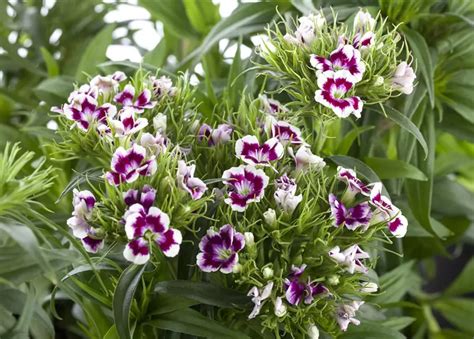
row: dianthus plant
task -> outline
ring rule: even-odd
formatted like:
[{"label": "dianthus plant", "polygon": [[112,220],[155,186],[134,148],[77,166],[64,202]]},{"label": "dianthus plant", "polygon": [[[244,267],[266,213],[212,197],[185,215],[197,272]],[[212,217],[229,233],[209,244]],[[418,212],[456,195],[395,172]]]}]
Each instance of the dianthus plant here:
[{"label": "dianthus plant", "polygon": [[[408,64],[398,61],[400,53],[396,32],[361,10],[356,16],[353,27],[328,23],[321,13],[299,19],[296,31],[269,30],[270,40],[261,54],[269,64],[260,67],[279,75],[281,90],[289,94],[292,100],[285,105],[263,94],[256,98],[244,97],[235,113],[219,105],[212,116],[199,114],[199,100],[185,75],[172,79],[165,76],[151,76],[139,70],[132,79],[119,71],[111,75],[97,76],[75,90],[64,105],[53,109],[61,122],[63,141],[56,148],[74,158],[84,158],[100,173],[92,180],[85,174],[73,190],[72,213],[67,223],[73,234],[98,261],[113,262],[121,268],[130,263],[145,268],[132,310],[134,326],[146,334],[146,325],[171,289],[181,296],[174,307],[180,310],[201,303],[209,304],[198,309],[243,336],[258,337],[263,334],[294,338],[315,337],[320,331],[334,336],[360,323],[358,313],[370,294],[377,292],[377,276],[374,270],[381,244],[405,236],[408,220],[391,201],[380,182],[371,182],[353,169],[329,165],[319,152],[311,129],[303,129],[310,120],[365,115],[364,105],[385,101],[398,92],[410,92],[413,80]],[[208,297],[196,296],[197,288]],[[214,293],[223,299],[209,297]]]}]

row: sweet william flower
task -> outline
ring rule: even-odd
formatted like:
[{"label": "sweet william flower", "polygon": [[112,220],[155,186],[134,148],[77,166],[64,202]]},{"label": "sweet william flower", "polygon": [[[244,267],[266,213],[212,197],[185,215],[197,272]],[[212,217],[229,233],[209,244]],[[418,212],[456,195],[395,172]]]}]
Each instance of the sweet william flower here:
[{"label": "sweet william flower", "polygon": [[114,98],[115,102],[125,107],[130,107],[134,108],[137,113],[142,113],[146,109],[151,109],[155,107],[156,103],[151,101],[151,93],[149,89],[144,89],[138,96],[134,101],[135,95],[135,88],[129,84],[125,86],[122,92],[118,93]]},{"label": "sweet william flower", "polygon": [[124,193],[123,192],[123,197],[125,204],[129,207],[135,204],[139,204],[147,211],[154,204],[156,197],[156,190],[152,187],[146,184],[141,190],[131,189]]},{"label": "sweet william flower", "polygon": [[356,118],[360,118],[363,107],[363,102],[358,96],[346,97],[347,94],[354,84],[351,79],[353,78],[348,71],[341,71],[335,72],[331,71],[327,71],[318,76],[317,83],[320,89],[315,92],[315,101],[332,110],[339,118],[346,118],[353,114]]},{"label": "sweet william flower", "polygon": [[278,121],[273,123],[271,127],[271,133],[272,137],[277,138],[283,145],[292,144],[296,145],[300,145],[304,143],[301,133],[300,129],[284,121]]},{"label": "sweet william flower", "polygon": [[260,99],[262,107],[262,111],[267,114],[271,116],[275,117],[282,113],[288,112],[288,109],[282,104],[277,100],[269,98],[265,95],[260,95]]},{"label": "sweet william flower", "polygon": [[274,198],[278,207],[285,212],[289,214],[293,213],[297,206],[302,200],[302,195],[296,195],[296,188],[297,188],[295,180],[290,178],[286,174],[281,177],[275,181],[277,189],[274,194]]},{"label": "sweet william flower", "polygon": [[127,150],[120,146],[114,153],[111,163],[111,171],[107,172],[105,176],[109,183],[116,186],[125,182],[130,183],[136,181],[140,175],[145,176],[153,175],[157,169],[157,165],[154,156],[146,159],[146,149],[143,147],[135,144]]},{"label": "sweet william flower", "polygon": [[324,168],[326,164],[324,160],[320,157],[312,153],[310,148],[305,145],[301,145],[298,149],[295,154],[292,148],[288,148],[290,155],[294,158],[296,165],[296,170],[300,171],[301,170],[306,170],[311,169],[320,170]]},{"label": "sweet william flower", "polygon": [[163,135],[159,132],[156,132],[156,135],[154,136],[150,133],[145,133],[141,135],[140,140],[140,145],[150,150],[152,155],[157,155],[166,152],[167,149],[169,144],[169,140]]},{"label": "sweet william flower", "polygon": [[112,120],[111,123],[115,131],[115,136],[125,136],[137,133],[148,125],[148,120],[145,118],[136,118],[134,109],[130,107],[125,107],[119,112],[118,116],[119,120]]},{"label": "sweet william flower", "polygon": [[277,317],[283,317],[285,316],[287,312],[287,308],[283,301],[281,297],[277,297],[275,301],[275,307],[274,312]]},{"label": "sweet william flower", "polygon": [[337,227],[341,226],[345,226],[348,230],[354,230],[360,227],[365,231],[369,225],[372,215],[371,210],[369,204],[365,202],[355,205],[354,207],[348,208],[340,201],[339,201],[335,195],[331,193],[329,196],[329,203],[331,211],[332,217],[334,221],[333,225]]},{"label": "sweet william flower", "polygon": [[91,87],[96,87],[101,94],[102,92],[105,96],[118,90],[119,83],[126,79],[126,74],[120,71],[117,71],[113,74],[104,76],[98,75],[91,79],[90,84]]},{"label": "sweet william flower", "polygon": [[341,252],[340,247],[336,246],[328,252],[329,256],[338,263],[345,267],[346,271],[352,274],[355,272],[365,273],[369,272],[362,261],[364,259],[370,258],[369,254],[362,250],[357,244],[349,247],[345,250]]},{"label": "sweet william flower", "polygon": [[167,117],[166,115],[162,113],[158,113],[153,119],[153,126],[157,132],[162,132],[163,134],[166,130],[167,126]]},{"label": "sweet william flower", "polygon": [[248,292],[247,296],[253,297],[250,300],[254,303],[254,307],[252,311],[248,317],[248,319],[252,319],[256,317],[260,312],[263,305],[263,302],[270,297],[274,284],[273,282],[270,282],[261,289],[259,289],[255,286]]},{"label": "sweet william flower", "polygon": [[226,124],[219,124],[216,129],[212,130],[211,135],[211,139],[214,145],[223,144],[228,142],[231,138],[233,132],[233,128],[230,125]]},{"label": "sweet william flower", "polygon": [[416,80],[416,75],[413,69],[405,62],[401,62],[397,67],[395,71],[394,75],[392,79],[392,82],[394,89],[398,90],[403,93],[408,95],[413,92],[413,85],[415,78]]},{"label": "sweet william flower", "polygon": [[337,169],[337,176],[336,174],[337,179],[346,183],[347,187],[343,200],[346,201],[352,201],[356,194],[360,193],[365,196],[369,197],[371,190],[362,180],[358,179],[356,174],[354,170],[345,168],[340,165]]},{"label": "sweet william flower", "polygon": [[175,96],[176,92],[177,92],[177,88],[173,86],[172,80],[168,77],[162,75],[159,79],[153,76],[150,78],[152,85],[153,91],[153,95],[154,93],[155,97],[160,98],[164,96]]},{"label": "sweet william flower", "polygon": [[233,211],[243,212],[251,202],[259,202],[264,195],[264,190],[268,184],[269,179],[263,171],[252,166],[246,166],[242,165],[238,167],[233,167],[225,171],[224,172],[222,177],[228,188],[228,197],[224,200],[226,204],[230,205]]},{"label": "sweet william flower", "polygon": [[90,228],[88,234],[88,235],[81,239],[81,241],[85,250],[90,253],[96,253],[102,249],[103,249],[104,245],[104,240],[97,237],[96,236],[96,231],[92,228]]},{"label": "sweet william flower", "polygon": [[67,224],[72,230],[74,236],[81,239],[87,237],[91,228],[88,222],[92,216],[93,209],[95,205],[96,201],[95,197],[91,192],[87,190],[79,191],[75,188],[73,191],[73,208],[72,217],[67,220]]},{"label": "sweet william flower", "polygon": [[189,193],[193,200],[200,199],[208,189],[206,184],[200,179],[194,177],[195,165],[187,165],[183,160],[179,160],[178,165],[177,178],[178,186]]},{"label": "sweet william flower", "polygon": [[325,18],[319,13],[315,14],[312,14],[308,16],[303,16],[298,19],[299,23],[299,27],[295,30],[294,36],[290,34],[285,34],[284,39],[293,44],[302,45],[309,45],[316,37],[316,30],[320,30],[326,23]]},{"label": "sweet william flower", "polygon": [[311,304],[313,301],[316,295],[328,293],[328,289],[321,284],[316,282],[311,282],[309,276],[307,282],[303,282],[301,278],[307,266],[304,263],[301,267],[292,266],[291,273],[288,277],[284,282],[286,290],[285,296],[288,302],[293,305],[299,305],[303,300],[305,304]]},{"label": "sweet william flower", "polygon": [[206,235],[201,240],[199,244],[200,253],[197,256],[197,264],[200,269],[205,272],[214,272],[219,271],[225,274],[231,273],[234,267],[238,262],[238,253],[245,247],[245,240],[244,235],[236,231],[231,225],[227,224],[220,228],[219,232],[209,229]]},{"label": "sweet william flower", "polygon": [[247,135],[237,141],[235,145],[235,151],[238,158],[251,165],[257,165],[270,166],[270,162],[280,159],[283,155],[284,150],[282,145],[277,138],[271,138],[261,145],[258,140],[256,136]]},{"label": "sweet william flower", "polygon": [[360,321],[355,318],[356,314],[356,310],[357,312],[362,304],[363,306],[364,302],[362,301],[353,301],[349,304],[343,304],[337,309],[336,318],[339,326],[342,331],[346,331],[350,323],[353,323],[355,325],[359,325]]},{"label": "sweet william flower", "polygon": [[318,327],[313,324],[311,324],[308,328],[308,335],[310,339],[319,339],[320,334],[319,331]]},{"label": "sweet william flower", "polygon": [[352,46],[353,44],[354,48],[358,49],[362,51],[374,45],[375,43],[375,35],[374,33],[369,31],[363,34],[358,33],[354,35]]}]

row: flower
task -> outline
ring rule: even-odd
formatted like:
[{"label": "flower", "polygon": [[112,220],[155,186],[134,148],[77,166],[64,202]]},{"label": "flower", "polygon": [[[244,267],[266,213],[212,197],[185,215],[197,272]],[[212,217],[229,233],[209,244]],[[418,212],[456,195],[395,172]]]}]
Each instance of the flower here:
[{"label": "flower", "polygon": [[52,111],[63,114],[70,120],[75,121],[72,127],[76,126],[83,131],[88,131],[91,124],[96,123],[100,125],[106,124],[108,118],[112,118],[116,115],[117,111],[115,106],[108,103],[103,104],[102,106],[98,106],[97,100],[93,96],[82,94],[78,94],[73,100],[75,101],[70,104],[65,104],[61,109],[53,108]]},{"label": "flower", "polygon": [[197,256],[197,264],[200,269],[205,272],[214,272],[219,271],[225,274],[231,273],[233,268],[238,262],[238,253],[245,247],[245,240],[244,235],[236,231],[229,223],[220,228],[219,232],[209,229],[206,234],[201,240],[199,244],[200,253]]},{"label": "flower", "polygon": [[376,221],[381,221],[388,222],[388,229],[395,237],[400,238],[404,237],[407,231],[408,221],[405,216],[403,216],[400,210],[394,205],[392,203],[389,198],[381,194],[382,188],[382,183],[374,183],[372,189],[370,193],[370,200],[371,204],[377,208],[377,212],[374,216]]},{"label": "flower", "polygon": [[236,156],[240,159],[249,164],[254,165],[260,165],[269,166],[270,162],[280,159],[283,155],[284,150],[282,145],[277,138],[272,138],[268,140],[262,145],[259,144],[257,137],[248,135],[236,141],[235,148]]},{"label": "flower", "polygon": [[[310,60],[310,64],[316,69],[316,73],[318,77],[318,81],[321,75],[327,72],[333,72],[338,79],[342,73],[343,77],[353,84],[354,84],[362,80],[363,74],[365,71],[365,65],[361,58],[359,50],[351,45],[343,45],[334,50],[330,55],[329,60],[311,53]],[[322,86],[318,82],[319,87],[322,88]],[[349,87],[346,92],[350,89]]]},{"label": "flower", "polygon": [[339,71],[337,72],[327,71],[318,76],[317,82],[320,89],[315,92],[315,101],[332,110],[339,118],[346,118],[352,114],[360,119],[363,106],[362,100],[357,96],[345,97],[348,91],[352,88],[354,84],[351,79],[350,73],[347,71]]},{"label": "flower", "polygon": [[151,133],[143,133],[140,139],[140,145],[150,150],[153,155],[157,155],[161,153],[164,153],[167,149],[169,144],[169,140],[158,131],[154,137]]},{"label": "flower", "polygon": [[199,142],[207,141],[207,143],[210,147],[212,144],[211,134],[212,132],[212,127],[207,124],[202,124],[198,131],[198,138]]},{"label": "flower", "polygon": [[374,45],[375,39],[375,35],[374,33],[369,31],[363,34],[358,33],[354,36],[352,44],[354,48],[361,50],[363,50],[370,47]]},{"label": "flower", "polygon": [[158,113],[153,119],[153,126],[157,132],[165,132],[167,127],[167,117],[166,115],[162,113]]},{"label": "flower", "polygon": [[155,108],[156,102],[150,101],[151,97],[151,93],[149,89],[145,89],[140,93],[134,102],[135,92],[135,88],[129,84],[125,86],[122,92],[118,93],[114,98],[114,101],[126,107],[130,107],[134,108],[137,113],[142,113],[146,109],[150,109]]},{"label": "flower", "polygon": [[377,292],[378,288],[378,286],[376,283],[372,282],[362,282],[361,285],[360,291],[364,293],[373,293]]},{"label": "flower", "polygon": [[279,121],[272,124],[271,132],[272,138],[276,138],[284,145],[289,144],[299,145],[304,143],[304,140],[302,138],[300,129],[284,121]]},{"label": "flower", "polygon": [[211,137],[211,139],[214,145],[223,144],[228,142],[231,138],[232,132],[233,134],[233,129],[230,125],[226,124],[219,124],[216,129],[212,130]]},{"label": "flower", "polygon": [[279,208],[289,214],[293,213],[297,206],[302,200],[302,195],[295,195],[297,187],[295,180],[290,178],[285,174],[275,181],[277,189],[274,194],[275,200]]},{"label": "flower", "polygon": [[284,35],[284,39],[291,43],[295,44],[304,45],[308,45],[316,38],[315,29],[319,29],[326,24],[325,18],[319,13],[306,16],[301,16],[298,20],[300,24],[296,31],[294,36],[289,34]]},{"label": "flower", "polygon": [[155,97],[160,98],[167,95],[169,96],[173,96],[177,93],[177,88],[173,86],[172,80],[168,77],[164,76],[157,78],[151,75],[150,79],[152,83],[153,93]]},{"label": "flower", "polygon": [[319,339],[320,333],[319,334],[319,329],[314,324],[310,324],[308,328],[308,337],[311,339]]},{"label": "flower", "polygon": [[252,296],[251,300],[254,304],[254,307],[252,311],[248,317],[248,319],[252,319],[256,317],[260,312],[261,308],[263,305],[263,301],[269,298],[271,294],[273,287],[274,283],[273,282],[269,282],[263,289],[259,289],[255,286],[248,292],[247,296]]},{"label": "flower", "polygon": [[126,78],[126,74],[120,71],[116,71],[114,74],[110,75],[103,76],[99,75],[95,76],[90,82],[90,86],[97,88],[99,92],[105,94],[103,95],[108,95],[109,93],[117,91],[120,82],[124,81]]},{"label": "flower", "polygon": [[178,186],[189,193],[193,200],[200,199],[208,188],[206,184],[200,179],[194,177],[195,168],[195,164],[187,166],[183,160],[179,160],[178,165],[177,178]]},{"label": "flower", "polygon": [[342,331],[346,331],[350,323],[353,323],[355,325],[359,325],[360,321],[355,318],[356,312],[364,302],[362,301],[353,301],[349,304],[344,304],[339,307],[336,314],[337,319],[336,319]]},{"label": "flower", "polygon": [[119,120],[112,120],[111,123],[114,128],[116,136],[125,136],[133,134],[148,126],[148,120],[145,118],[141,118],[135,119],[135,109],[130,107],[124,107],[119,113]]},{"label": "flower", "polygon": [[346,182],[347,186],[347,190],[346,191],[345,196],[351,200],[352,200],[358,192],[365,196],[369,196],[371,191],[369,187],[368,188],[364,182],[357,178],[355,171],[338,166],[337,171],[337,176],[336,176],[338,180]]},{"label": "flower", "polygon": [[90,253],[96,253],[102,249],[103,249],[104,245],[104,240],[97,237],[95,229],[91,228],[90,227],[88,234],[88,235],[81,239],[81,241],[85,250]]},{"label": "flower", "polygon": [[269,226],[273,226],[275,224],[276,220],[276,215],[275,210],[274,210],[270,208],[268,210],[263,213],[263,216],[265,221]]},{"label": "flower", "polygon": [[269,98],[265,95],[260,95],[260,99],[262,106],[262,111],[267,114],[271,116],[275,116],[276,117],[279,113],[286,112],[289,110],[277,100]]},{"label": "flower", "polygon": [[353,274],[354,272],[367,273],[368,269],[366,268],[361,260],[364,259],[370,258],[369,253],[365,252],[356,244],[349,247],[341,253],[339,246],[336,246],[328,252],[329,256],[337,262],[345,267],[347,272]]},{"label": "flower", "polygon": [[368,202],[365,202],[358,204],[351,208],[347,209],[343,203],[339,201],[335,195],[331,193],[329,196],[329,201],[332,217],[334,221],[333,225],[337,227],[344,225],[350,230],[354,230],[362,226],[364,231],[369,225],[370,220],[372,215]]},{"label": "flower", "polygon": [[376,21],[372,16],[367,10],[360,9],[357,13],[354,19],[354,21],[353,28],[355,32],[360,32],[373,31],[375,27],[376,23]]},{"label": "flower", "polygon": [[131,189],[124,193],[123,194],[123,198],[126,205],[130,207],[135,204],[139,204],[147,211],[154,204],[156,196],[156,190],[152,187],[146,184],[141,190]]},{"label": "flower", "polygon": [[157,171],[157,166],[154,155],[146,160],[146,151],[144,147],[134,144],[130,149],[126,150],[122,147],[119,147],[114,153],[111,163],[111,171],[106,172],[105,176],[109,183],[116,186],[125,182],[130,183],[136,181],[140,175],[145,176],[153,175]]},{"label": "flower", "polygon": [[226,180],[224,181],[228,188],[228,197],[224,200],[234,211],[243,212],[251,202],[259,202],[264,195],[264,189],[268,184],[269,180],[268,176],[263,171],[252,166],[246,166],[242,165],[238,167],[233,167],[225,171],[224,172],[222,178]]},{"label": "flower", "polygon": [[290,154],[294,159],[296,164],[296,168],[298,171],[313,168],[311,169],[320,170],[325,167],[326,164],[323,158],[313,154],[307,145],[300,146],[295,155],[292,148],[288,149]]},{"label": "flower", "polygon": [[312,282],[308,276],[307,282],[302,282],[300,278],[303,274],[307,266],[304,264],[299,267],[293,265],[291,269],[291,274],[286,278],[284,282],[286,290],[285,296],[288,302],[293,305],[298,305],[302,300],[306,304],[311,304],[313,301],[315,296],[324,293],[328,293],[328,289],[320,283]]},{"label": "flower", "polygon": [[178,254],[182,240],[182,236],[180,231],[169,227],[170,221],[169,216],[158,208],[153,206],[149,207],[143,206],[140,202],[130,206],[124,215],[125,223],[125,231],[127,238],[131,240],[125,248],[124,255],[126,259],[140,265],[149,259],[149,242],[154,241],[166,257],[173,257]]},{"label": "flower", "polygon": [[248,247],[254,246],[255,244],[254,236],[252,232],[244,232],[244,235],[245,243],[247,246]]},{"label": "flower", "polygon": [[287,309],[286,304],[285,306],[281,297],[277,297],[275,301],[275,308],[274,312],[277,317],[281,317],[285,316],[287,312]]},{"label": "flower", "polygon": [[416,80],[416,75],[413,69],[405,62],[401,62],[397,67],[393,76],[392,81],[393,88],[403,93],[408,95],[413,92],[413,85],[415,78]]}]

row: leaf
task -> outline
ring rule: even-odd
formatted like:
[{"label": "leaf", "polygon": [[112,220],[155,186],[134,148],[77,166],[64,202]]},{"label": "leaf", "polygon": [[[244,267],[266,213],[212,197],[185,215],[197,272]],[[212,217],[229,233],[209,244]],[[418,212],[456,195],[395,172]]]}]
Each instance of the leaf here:
[{"label": "leaf", "polygon": [[202,34],[207,34],[214,25],[219,21],[220,17],[219,12],[219,8],[210,0],[186,0],[182,3],[184,3],[185,10],[189,21],[196,31]]},{"label": "leaf", "polygon": [[374,157],[370,158],[365,158],[364,161],[368,165],[376,172],[380,179],[407,178],[413,179],[415,180],[426,181],[427,179],[426,175],[417,168],[403,161],[399,160],[395,160],[382,158],[377,158]]},{"label": "leaf", "polygon": [[50,77],[55,77],[59,75],[59,67],[55,59],[54,58],[45,47],[41,47],[40,49],[43,59],[45,62],[47,69],[49,78]]},{"label": "leaf", "polygon": [[462,273],[458,275],[454,282],[450,283],[452,284],[442,293],[446,296],[459,296],[465,294],[470,293],[474,291],[474,283],[473,285],[474,277],[474,258],[471,258],[468,263],[464,267]]},{"label": "leaf", "polygon": [[444,92],[442,97],[444,102],[465,119],[469,121],[472,124],[474,124],[474,113],[473,109],[474,105],[474,96],[472,95],[474,87],[466,87],[465,85],[457,84],[449,82],[447,88]]},{"label": "leaf", "polygon": [[396,317],[385,320],[382,323],[383,326],[390,328],[394,330],[399,331],[405,328],[411,324],[416,320],[416,318],[404,316],[400,317]]},{"label": "leaf", "polygon": [[470,142],[474,142],[474,124],[469,123],[468,121],[449,108],[445,108],[445,113],[442,121],[439,125],[440,128],[455,136],[460,139],[465,140]]},{"label": "leaf", "polygon": [[474,336],[474,323],[472,320],[472,316],[474,313],[474,300],[465,298],[454,298],[450,299],[443,299],[436,301],[432,306],[441,313],[447,320],[458,328]]},{"label": "leaf", "polygon": [[59,77],[50,78],[46,79],[40,83],[33,90],[37,97],[42,100],[50,104],[59,104],[64,102],[67,98],[69,94],[73,89],[72,79],[66,76],[57,76]]},{"label": "leaf", "polygon": [[149,315],[157,315],[176,311],[184,309],[199,304],[199,302],[191,299],[175,295],[165,294],[160,293],[160,294],[155,296],[149,306]]},{"label": "leaf", "polygon": [[474,200],[474,193],[470,192],[466,188],[455,181],[446,177],[435,181],[433,188],[433,210],[445,216],[466,216],[474,220],[474,204],[472,203]]},{"label": "leaf", "polygon": [[371,130],[375,127],[373,126],[364,126],[360,127],[354,128],[349,131],[340,142],[337,149],[336,153],[339,154],[347,154],[349,151],[352,145],[358,136],[367,131]]},{"label": "leaf", "polygon": [[114,293],[113,302],[113,310],[114,320],[117,327],[117,331],[121,339],[131,339],[130,328],[130,311],[133,298],[137,287],[146,265],[131,265],[124,270],[119,279]]},{"label": "leaf", "polygon": [[239,339],[250,338],[242,333],[232,330],[216,321],[208,318],[196,311],[191,309],[182,310],[164,314],[146,323],[146,324],[156,328],[180,333],[209,338],[237,338]]},{"label": "leaf", "polygon": [[242,95],[244,91],[245,83],[245,79],[242,73],[243,69],[243,64],[240,52],[241,40],[240,38],[237,46],[237,50],[232,63],[230,69],[227,82],[227,86],[225,90],[230,104],[236,109],[238,106]]},{"label": "leaf", "polygon": [[166,41],[167,40],[163,39],[155,46],[155,48],[144,55],[143,59],[143,63],[146,63],[152,65],[156,67],[162,67],[166,61],[166,57],[168,56],[168,50],[166,45]]},{"label": "leaf", "polygon": [[177,280],[173,281],[165,281],[157,283],[154,291],[158,293],[166,293],[171,295],[175,295],[192,299],[204,304],[227,308],[225,307],[231,308],[237,306],[244,306],[248,304],[250,300],[248,297],[241,293],[230,289],[225,288],[205,282],[201,282],[181,280]]},{"label": "leaf", "polygon": [[107,60],[106,56],[106,52],[108,47],[112,42],[112,33],[115,29],[115,25],[107,25],[90,41],[81,57],[80,61],[76,70],[75,79],[80,82],[87,80],[87,75],[93,75],[97,71],[95,66]]},{"label": "leaf", "polygon": [[369,339],[378,339],[382,338],[387,339],[405,339],[404,335],[397,331],[388,327],[381,325],[380,322],[366,321],[357,326],[353,325],[349,325],[347,332],[337,337],[343,339],[362,339],[360,338]]},{"label": "leaf", "polygon": [[433,64],[429,48],[425,40],[421,34],[414,30],[409,29],[406,25],[402,29],[413,53],[415,58],[417,61],[416,65],[419,69],[423,77],[423,79],[427,88],[430,101],[431,107],[434,107],[435,103],[434,81]]},{"label": "leaf", "polygon": [[[388,118],[394,122],[402,128],[414,136],[418,141],[422,147],[426,156],[428,153],[428,147],[426,142],[422,134],[415,124],[408,118],[400,112],[394,108],[386,105],[382,106]],[[371,107],[367,108],[383,115],[384,113]]]}]

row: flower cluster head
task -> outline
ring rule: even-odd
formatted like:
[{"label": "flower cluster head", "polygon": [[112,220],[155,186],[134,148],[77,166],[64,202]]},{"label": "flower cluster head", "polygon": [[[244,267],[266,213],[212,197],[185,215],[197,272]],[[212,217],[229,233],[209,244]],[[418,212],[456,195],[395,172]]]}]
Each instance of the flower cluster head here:
[{"label": "flower cluster head", "polygon": [[144,186],[141,191],[131,189],[124,194],[124,202],[129,206],[123,217],[125,224],[125,233],[129,241],[124,250],[123,254],[126,259],[136,264],[145,264],[150,258],[151,246],[154,242],[166,257],[173,257],[178,254],[182,240],[182,235],[180,231],[170,227],[170,219],[168,215],[153,205],[156,197],[156,192],[151,186]]},{"label": "flower cluster head", "polygon": [[194,177],[194,174],[196,166],[194,165],[187,165],[183,160],[179,160],[178,163],[177,179],[179,187],[188,192],[194,200],[200,199],[207,190],[207,186],[201,179]]},{"label": "flower cluster head", "polygon": [[302,281],[301,277],[306,269],[307,265],[303,264],[301,267],[292,266],[291,270],[291,274],[285,280],[285,284],[286,292],[285,297],[288,302],[293,305],[299,305],[302,301],[306,304],[311,304],[316,296],[322,294],[328,293],[328,289],[323,285],[317,282],[311,281],[310,277],[308,277],[307,281]]},{"label": "flower cluster head", "polygon": [[72,217],[67,220],[67,224],[72,230],[74,236],[80,239],[84,247],[88,252],[95,253],[103,247],[104,241],[98,236],[95,228],[90,225],[92,218],[93,210],[96,204],[96,200],[93,194],[87,190],[79,191],[75,188],[73,191],[73,208]]}]

